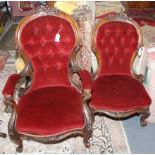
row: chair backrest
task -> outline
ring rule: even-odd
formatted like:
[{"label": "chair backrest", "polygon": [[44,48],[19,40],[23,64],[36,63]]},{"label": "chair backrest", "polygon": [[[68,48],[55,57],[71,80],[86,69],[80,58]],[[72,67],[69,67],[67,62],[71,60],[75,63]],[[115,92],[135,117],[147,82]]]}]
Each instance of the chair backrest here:
[{"label": "chair backrest", "polygon": [[70,57],[75,48],[78,43],[78,34],[76,22],[70,17],[65,14],[59,12],[55,10],[50,12],[41,12],[39,13],[24,19],[21,23],[17,29],[16,34],[16,42],[17,46],[21,51],[22,54],[28,58],[31,62],[33,69],[33,77],[32,88],[44,87],[45,86],[61,86],[71,85],[68,76],[68,70]]},{"label": "chair backrest", "polygon": [[132,75],[131,68],[132,68],[133,58],[134,58],[138,48],[140,47],[142,43],[142,39],[141,32],[138,26],[134,21],[129,18],[124,14],[113,14],[115,15],[110,15],[100,21],[96,26],[94,33],[94,49],[95,49],[98,60],[99,67],[97,72],[98,76],[103,75],[119,74]]}]

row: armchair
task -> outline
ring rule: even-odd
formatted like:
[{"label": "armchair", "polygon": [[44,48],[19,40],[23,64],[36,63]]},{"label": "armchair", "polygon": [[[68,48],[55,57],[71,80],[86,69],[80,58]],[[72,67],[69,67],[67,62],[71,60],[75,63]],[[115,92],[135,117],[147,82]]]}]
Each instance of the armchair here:
[{"label": "armchair", "polygon": [[138,75],[133,71],[132,66],[133,62],[138,50],[142,45],[142,35],[140,29],[136,23],[132,19],[128,18],[125,14],[113,14],[115,15],[110,15],[100,20],[96,27],[94,31],[94,41],[93,48],[97,58],[98,62],[98,68],[96,72],[92,88],[93,89],[92,96],[90,104],[93,114],[98,113],[102,113],[111,117],[116,118],[125,118],[131,115],[136,114],[141,114],[140,121],[142,126],[148,125],[145,120],[149,115],[149,107],[151,100],[144,87],[142,84],[143,80],[143,75]]},{"label": "armchair", "polygon": [[[10,76],[3,90],[3,94],[5,99],[5,104],[12,107],[12,112],[8,127],[9,138],[18,145],[16,151],[21,152],[23,148],[23,139],[33,140],[44,143],[54,143],[62,140],[70,136],[75,136],[80,135],[84,136],[84,143],[87,148],[88,146],[88,140],[91,130],[91,116],[88,107],[86,106],[87,102],[90,98],[90,93],[89,89],[91,85],[88,84],[87,79],[90,79],[86,71],[77,69],[74,64],[74,58],[79,48],[80,41],[78,31],[78,26],[75,20],[69,16],[55,9],[45,8],[36,14],[25,18],[21,21],[16,31],[16,45],[21,56],[25,62],[26,66],[23,72],[19,74],[14,74]],[[72,86],[72,82],[71,78],[72,74],[77,72],[81,77],[82,83],[83,85],[81,91]],[[20,86],[24,81],[26,77],[30,77],[30,82],[26,86],[18,99],[16,94],[20,90]]]}]

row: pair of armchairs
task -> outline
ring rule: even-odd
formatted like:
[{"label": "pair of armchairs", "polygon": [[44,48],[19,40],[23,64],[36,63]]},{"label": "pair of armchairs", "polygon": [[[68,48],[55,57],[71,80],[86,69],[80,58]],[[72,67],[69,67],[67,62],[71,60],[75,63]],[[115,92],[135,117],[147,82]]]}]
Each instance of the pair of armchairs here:
[{"label": "pair of armchairs", "polygon": [[[91,74],[86,71],[79,68],[75,65],[75,61],[76,55],[80,48],[80,35],[78,29],[78,25],[74,19],[67,15],[57,10],[53,10],[41,12],[32,16],[24,18],[19,25],[16,32],[16,43],[19,53],[25,62],[26,66],[24,70],[19,74],[14,74],[9,77],[3,90],[4,102],[8,108],[10,105],[12,110],[8,127],[8,131],[10,139],[15,142],[18,146],[16,150],[21,153],[23,146],[22,139],[29,139],[45,143],[54,143],[72,135],[73,136],[82,135],[84,138],[84,145],[89,148],[89,138],[92,132],[92,127],[94,114],[99,112],[116,118],[123,118],[135,114],[141,114],[141,125],[147,125],[145,120],[149,115],[149,107],[151,100],[143,86],[138,80],[143,80],[142,75],[138,76],[132,71],[132,64],[138,48],[142,46],[142,37],[138,26],[131,20],[124,16],[114,15],[103,19],[96,26],[92,35],[93,39],[93,49],[98,61],[98,68],[95,73]],[[75,87],[71,77],[75,72],[79,75],[82,84],[77,87]],[[26,84],[24,89],[19,89],[25,82],[26,77],[31,78]]]}]

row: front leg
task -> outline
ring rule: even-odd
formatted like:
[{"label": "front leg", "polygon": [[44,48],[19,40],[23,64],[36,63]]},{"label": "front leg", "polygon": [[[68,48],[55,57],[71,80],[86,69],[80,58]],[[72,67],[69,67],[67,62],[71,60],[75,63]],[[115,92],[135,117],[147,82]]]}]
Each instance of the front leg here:
[{"label": "front leg", "polygon": [[92,123],[93,121],[90,109],[88,105],[88,103],[91,97],[91,91],[89,90],[84,90],[83,95],[83,108],[86,124],[85,123],[84,134],[84,141],[83,139],[85,147],[88,148],[90,147],[90,144],[89,140],[92,135]]},{"label": "front leg", "polygon": [[143,127],[147,125],[147,121],[146,120],[150,115],[149,107],[147,110],[146,108],[142,114],[141,112],[140,121],[142,127]]}]

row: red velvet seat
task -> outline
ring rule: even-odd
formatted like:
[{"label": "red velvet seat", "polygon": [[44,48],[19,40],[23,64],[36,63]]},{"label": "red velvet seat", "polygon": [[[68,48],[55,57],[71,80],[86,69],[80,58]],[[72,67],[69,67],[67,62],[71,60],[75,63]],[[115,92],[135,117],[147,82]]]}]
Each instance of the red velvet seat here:
[{"label": "red velvet seat", "polygon": [[146,91],[141,83],[135,79],[129,76],[123,75],[106,75],[98,78],[94,81],[93,86],[92,100],[90,104],[90,106],[94,108],[95,109],[100,109],[115,112],[124,112],[128,111],[137,110],[140,108],[146,108],[151,101],[150,100],[149,96],[148,96]]},{"label": "red velvet seat", "polygon": [[65,132],[68,132],[74,129],[80,129],[84,127],[85,122],[82,108],[81,99],[81,95],[74,89],[76,88],[58,87],[47,87],[39,89],[30,92],[22,97],[19,102],[17,118],[16,123],[16,128],[19,133],[28,133],[38,135],[50,135],[61,134]]},{"label": "red velvet seat", "polygon": [[[87,80],[90,80],[89,74],[84,70],[80,70],[74,67],[74,58],[80,43],[78,27],[76,21],[69,16],[55,9],[50,10],[48,9],[35,15],[23,19],[19,25],[16,32],[16,44],[19,50],[20,54],[23,58],[26,64],[25,70],[19,74],[14,74],[10,76],[3,90],[3,94],[5,98],[5,103],[10,105],[12,108],[12,114],[9,125],[9,137],[20,147],[17,147],[17,151],[22,151],[22,138],[24,137],[36,140],[42,142],[56,142],[69,136],[81,134],[84,138],[84,144],[87,146],[89,135],[90,126],[91,124],[89,118],[90,117],[88,109],[84,104],[87,103],[87,99],[83,93],[89,86]],[[16,104],[14,99],[15,87],[19,91],[19,87],[28,75],[31,79],[29,84],[24,89]],[[82,87],[82,91],[75,89],[72,85],[72,73],[78,73],[81,78],[83,86]]]},{"label": "red velvet seat", "polygon": [[129,19],[126,15],[122,14],[112,14],[114,15],[109,15],[102,19],[100,21],[96,26],[94,33],[94,51],[97,57],[98,61],[98,67],[95,78],[93,83],[92,92],[92,98],[90,104],[90,106],[94,114],[100,112],[107,114],[113,117],[123,118],[137,113],[141,115],[141,125],[147,125],[145,120],[149,115],[149,107],[151,100],[144,87],[136,78],[141,76],[135,74],[132,68],[132,64],[138,48],[142,45],[142,35],[140,30],[137,24],[133,20]]}]

